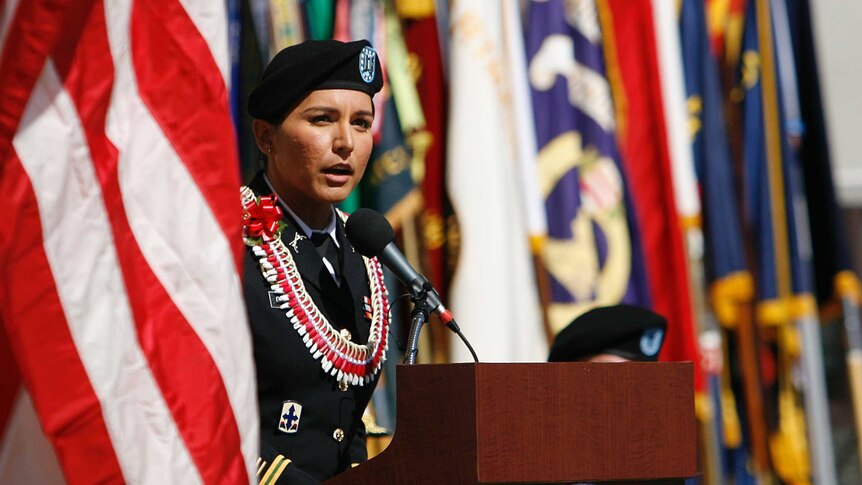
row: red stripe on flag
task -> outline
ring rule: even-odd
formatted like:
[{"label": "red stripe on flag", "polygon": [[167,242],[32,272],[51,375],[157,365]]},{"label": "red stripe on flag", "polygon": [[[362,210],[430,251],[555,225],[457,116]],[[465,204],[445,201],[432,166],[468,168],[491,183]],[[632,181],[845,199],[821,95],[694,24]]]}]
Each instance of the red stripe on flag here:
[{"label": "red stripe on flag", "polygon": [[[3,309],[0,307],[0,328],[0,348],[0,380],[3,384],[0,388],[0,444],[2,442],[11,412],[19,392],[21,378],[15,362],[5,329],[2,324]],[[5,301],[6,295],[1,295],[0,300]],[[1,265],[6,268],[6,262]]]},{"label": "red stripe on flag", "polygon": [[[650,0],[608,0],[612,16],[618,66],[621,74],[626,104],[626,132],[621,134],[620,147],[640,226],[654,310],[668,319],[668,335],[660,353],[662,360],[688,360],[699,363],[693,324],[685,251],[674,195],[660,80]],[[700,365],[695,365],[695,385],[698,390],[705,389]]]},{"label": "red stripe on flag", "polygon": [[[68,68],[59,74],[79,113],[101,187],[141,347],[199,473],[206,483],[224,482],[237,483],[247,480],[247,474],[240,448],[239,432],[221,375],[206,347],[178,309],[149,266],[132,232],[124,207],[118,176],[117,151],[105,134],[105,120],[110,99],[113,69],[103,8],[94,9],[87,25],[78,39],[64,39],[76,49],[65,49],[58,54],[56,65]],[[168,59],[170,52],[160,52],[154,56],[182,64],[182,59]]]},{"label": "red stripe on flag", "polygon": [[[136,1],[133,6],[131,32],[132,59],[139,90],[142,99],[199,186],[221,227],[228,241],[239,241],[241,236],[241,209],[235,198],[240,186],[238,154],[234,129],[230,115],[227,92],[222,75],[206,42],[177,0],[151,0],[146,2]],[[232,249],[238,274],[242,274],[242,247],[234,243]]]},{"label": "red stripe on flag", "polygon": [[33,88],[44,66],[48,53],[52,51],[63,29],[75,24],[81,17],[82,12],[87,12],[92,5],[92,1],[57,0],[49,1],[24,0],[19,3],[5,38],[2,55],[0,53],[0,163],[11,155],[11,144]]},{"label": "red stripe on flag", "polygon": [[5,324],[10,344],[15,348],[23,379],[29,389],[43,428],[51,440],[69,483],[114,483],[124,481],[106,426],[99,401],[90,382],[69,329],[43,245],[43,236],[37,201],[30,182],[17,156],[11,151],[0,179],[0,210],[5,215],[4,223],[11,227],[15,237],[4,250],[2,271],[3,293],[0,299],[0,319]]},{"label": "red stripe on flag", "polygon": [[[5,302],[9,301],[6,284],[0,284],[0,380],[3,384],[0,388],[0,449],[2,449],[2,444],[9,419],[21,385],[21,378],[4,325]],[[10,266],[7,258],[11,246],[16,238],[12,224],[8,215],[4,217],[4,224],[0,224],[0,282],[9,281],[4,270]],[[5,214],[14,214],[14,209],[7,207],[8,202],[4,197],[0,202],[0,211]]]}]

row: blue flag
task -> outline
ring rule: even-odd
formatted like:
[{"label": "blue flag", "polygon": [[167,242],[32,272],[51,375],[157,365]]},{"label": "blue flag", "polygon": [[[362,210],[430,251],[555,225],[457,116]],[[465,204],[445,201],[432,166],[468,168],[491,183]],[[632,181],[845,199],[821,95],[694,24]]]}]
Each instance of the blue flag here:
[{"label": "blue flag", "polygon": [[[831,439],[826,405],[812,265],[811,242],[804,183],[797,150],[801,133],[796,76],[785,5],[782,1],[771,2],[772,16],[764,23],[769,31],[759,33],[758,16],[769,10],[770,4],[765,2],[749,5],[743,37],[743,53],[741,57],[741,87],[744,91],[742,103],[744,119],[744,168],[746,212],[754,241],[757,283],[757,317],[759,324],[776,329],[763,335],[776,335],[772,347],[776,354],[777,382],[769,383],[769,396],[777,402],[777,423],[770,438],[776,472],[786,481],[806,481],[810,479],[810,464],[814,465],[816,480],[829,482]],[[791,374],[791,367],[799,363],[807,381],[805,416]],[[764,57],[760,38],[770,40],[775,49],[772,56]],[[809,428],[812,444],[810,448],[805,428]],[[809,460],[808,451],[813,451],[818,459]],[[800,332],[805,342],[799,347]]]},{"label": "blue flag", "polygon": [[[760,69],[761,63],[754,4],[750,4],[748,9],[743,37],[743,52],[741,58],[741,86],[744,90],[743,109],[744,138],[743,145],[745,215],[754,233],[758,298],[761,302],[759,316],[762,323],[773,324],[784,323],[791,316],[788,305],[792,296],[804,297],[813,295],[813,288],[810,245],[806,243],[810,239],[804,184],[796,146],[789,142],[799,136],[797,121],[788,116],[788,106],[799,105],[794,91],[787,86],[788,82],[795,83],[795,79],[780,75],[783,69],[794,68],[781,63],[789,60],[775,55],[776,74],[777,126],[768,128],[778,131],[779,151],[773,167],[767,157],[767,129],[764,125],[764,95]],[[777,52],[787,47],[779,42],[775,42]]]},{"label": "blue flag", "polygon": [[712,54],[706,29],[704,6],[702,0],[683,0],[681,14],[681,42],[684,65],[684,72],[690,116],[689,124],[692,141],[696,173],[702,194],[706,243],[706,261],[707,281],[713,282],[746,270],[742,233],[732,173],[733,168],[725,122],[722,94],[715,58]]},{"label": "blue flag", "polygon": [[[733,167],[725,121],[722,94],[717,65],[710,46],[703,0],[683,0],[680,16],[680,31],[690,131],[696,173],[701,193],[703,211],[705,242],[704,264],[707,282],[710,283],[714,315],[727,329],[736,325],[741,297],[751,294],[751,278],[746,266],[744,246],[733,177]],[[725,474],[733,477],[737,484],[755,483],[754,477],[745,469],[748,460],[747,443],[740,429],[728,429],[718,426],[725,449],[722,455],[722,467]],[[732,406],[722,407],[721,394],[731,393],[731,383],[725,381],[721,386],[717,375],[711,378],[717,422],[739,423],[735,416],[740,411]],[[734,365],[730,359],[726,359],[724,365]],[[721,375],[729,378],[733,373],[726,372]],[[723,416],[731,412],[734,416]]]},{"label": "blue flag", "polygon": [[649,295],[638,233],[615,138],[616,123],[610,89],[606,76],[601,30],[594,3],[584,1],[577,9],[560,0],[530,2],[526,42],[539,157],[539,178],[546,205],[548,225],[548,240],[543,257],[550,275],[551,301],[548,311],[551,327],[556,332],[568,324],[576,315],[593,306],[614,304],[622,302],[649,306]]},{"label": "blue flag", "polygon": [[361,184],[361,205],[378,211],[385,214],[396,208],[416,188],[411,175],[412,152],[406,142],[403,134],[396,107],[394,97],[390,96],[385,102],[384,122],[381,128],[381,139],[374,145],[366,171]]}]

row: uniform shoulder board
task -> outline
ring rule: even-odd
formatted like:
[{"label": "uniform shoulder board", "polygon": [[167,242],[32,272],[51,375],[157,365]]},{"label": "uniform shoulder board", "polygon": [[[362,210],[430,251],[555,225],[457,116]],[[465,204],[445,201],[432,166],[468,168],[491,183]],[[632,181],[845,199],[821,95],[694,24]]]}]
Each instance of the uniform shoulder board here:
[{"label": "uniform shoulder board", "polygon": [[260,485],[268,485],[277,483],[277,481],[291,461],[282,455],[278,455],[269,463],[262,458],[258,458],[257,463],[257,476]]}]

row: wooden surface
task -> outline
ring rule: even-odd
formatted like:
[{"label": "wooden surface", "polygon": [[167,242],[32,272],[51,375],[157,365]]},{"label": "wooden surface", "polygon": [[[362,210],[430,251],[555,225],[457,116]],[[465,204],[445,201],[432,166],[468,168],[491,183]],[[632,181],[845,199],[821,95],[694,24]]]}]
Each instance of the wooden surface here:
[{"label": "wooden surface", "polygon": [[565,363],[538,363],[530,364],[458,364],[398,366],[397,432],[390,446],[377,457],[326,482],[330,484],[415,484],[570,483],[574,481],[642,482],[671,483],[697,474],[692,365],[688,363],[635,363],[611,364]]}]

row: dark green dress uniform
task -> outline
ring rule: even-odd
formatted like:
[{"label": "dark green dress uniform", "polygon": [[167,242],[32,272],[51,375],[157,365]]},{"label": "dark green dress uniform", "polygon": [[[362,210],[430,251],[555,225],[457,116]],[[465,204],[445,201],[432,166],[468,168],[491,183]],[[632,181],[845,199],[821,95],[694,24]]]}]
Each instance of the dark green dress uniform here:
[{"label": "dark green dress uniform", "polygon": [[[323,371],[319,360],[315,360],[283,309],[279,309],[269,282],[262,277],[258,256],[247,246],[244,261],[244,283],[245,299],[252,332],[259,402],[261,442],[260,478],[277,476],[277,483],[312,483],[323,480],[367,459],[365,432],[362,417],[380,374],[362,386],[341,384],[335,377]],[[371,321],[366,317],[365,298],[370,296],[368,277],[361,255],[355,252],[344,234],[343,222],[336,217],[336,232],[341,252],[336,273],[340,275],[341,285],[337,284],[325,266],[317,249],[308,238],[296,238],[304,233],[286,212],[283,221],[287,224],[280,236],[293,257],[308,294],[333,327],[344,335],[349,332],[351,341],[364,345],[368,340]],[[270,195],[271,191],[260,172],[249,186],[256,195]],[[295,432],[287,433],[278,428],[283,419],[291,425],[298,420]],[[285,417],[284,403],[300,405]]]}]

